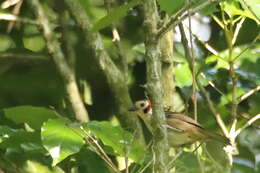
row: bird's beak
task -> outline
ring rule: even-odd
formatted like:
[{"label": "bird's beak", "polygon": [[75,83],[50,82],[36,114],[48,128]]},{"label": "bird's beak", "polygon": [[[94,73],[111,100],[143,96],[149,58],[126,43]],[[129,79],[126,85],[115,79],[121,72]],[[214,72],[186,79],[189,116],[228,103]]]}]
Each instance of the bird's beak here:
[{"label": "bird's beak", "polygon": [[136,106],[132,106],[128,108],[128,111],[137,111],[138,109],[137,110]]}]

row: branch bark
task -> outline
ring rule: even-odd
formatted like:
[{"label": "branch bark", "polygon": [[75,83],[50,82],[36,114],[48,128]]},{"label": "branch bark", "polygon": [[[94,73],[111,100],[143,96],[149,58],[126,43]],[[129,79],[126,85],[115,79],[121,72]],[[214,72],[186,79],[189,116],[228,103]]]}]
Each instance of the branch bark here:
[{"label": "branch bark", "polygon": [[133,129],[137,131],[137,136],[144,144],[144,139],[140,122],[138,121],[137,116],[133,113],[128,111],[129,106],[133,105],[131,101],[127,84],[127,80],[126,78],[113,62],[105,49],[102,39],[99,33],[91,31],[93,25],[90,21],[84,10],[78,1],[72,0],[65,0],[65,2],[69,8],[76,21],[85,33],[85,38],[89,46],[93,53],[93,56],[97,62],[100,68],[104,74],[108,82],[110,88],[114,95],[116,103],[118,115],[117,116],[119,120],[123,127]]},{"label": "branch bark", "polygon": [[55,37],[54,33],[50,27],[50,24],[48,19],[41,5],[38,0],[30,0],[31,5],[35,11],[36,15],[37,14],[40,25],[43,29],[43,33],[46,40],[48,49],[58,70],[64,82],[66,92],[69,99],[68,99],[70,103],[76,119],[81,122],[85,122],[89,121],[88,113],[81,99],[78,87],[76,81],[75,75],[73,71],[69,66],[66,60],[59,43],[57,39]]},{"label": "branch bark", "polygon": [[163,92],[163,105],[170,109],[170,110],[174,111],[175,106],[174,105],[174,97],[175,87],[173,77],[173,67],[174,69],[173,60],[173,32],[172,30],[168,32],[160,39],[160,42],[161,58],[162,66],[162,82],[164,94]]},{"label": "branch bark", "polygon": [[155,153],[154,168],[156,173],[167,173],[168,171],[167,167],[168,159],[168,152],[169,150],[167,136],[167,131],[165,126],[166,122],[163,107],[163,96],[162,98],[163,90],[162,83],[161,78],[162,80],[162,74],[160,57],[161,55],[160,50],[159,43],[157,39],[157,26],[159,18],[157,10],[156,1],[154,0],[143,0],[144,24],[146,36],[145,34],[145,44],[146,52],[145,56],[147,71],[147,91],[151,98],[153,103],[152,108],[153,106],[153,114],[152,127],[155,131],[154,142],[155,140],[154,147],[154,155]]}]

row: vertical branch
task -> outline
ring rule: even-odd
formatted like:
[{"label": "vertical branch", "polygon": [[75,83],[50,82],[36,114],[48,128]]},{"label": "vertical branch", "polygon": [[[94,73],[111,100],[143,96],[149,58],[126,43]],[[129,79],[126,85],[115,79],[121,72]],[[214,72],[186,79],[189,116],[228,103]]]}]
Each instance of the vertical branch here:
[{"label": "vertical branch", "polygon": [[156,0],[143,0],[144,24],[146,36],[145,34],[145,43],[146,53],[145,57],[147,70],[147,90],[149,95],[150,95],[153,102],[153,114],[152,127],[155,131],[155,137],[154,135],[155,140],[154,149],[155,158],[154,163],[154,169],[156,173],[167,173],[168,149],[167,133],[166,128],[164,124],[166,123],[165,117],[163,109],[163,96],[162,98],[163,90],[161,80],[161,72],[160,51],[159,44],[157,38],[157,26],[159,17],[157,11]]},{"label": "vertical branch", "polygon": [[[234,27],[233,24],[232,18],[231,18],[227,20],[225,16],[225,12],[223,8],[223,6],[221,6],[221,16],[223,21],[224,27],[224,31],[226,39],[226,42],[228,46],[228,54],[229,72],[229,76],[231,80],[232,84],[232,96],[231,105],[232,103],[231,112],[231,126],[229,134],[230,139],[232,144],[236,143],[235,142],[235,134],[237,122],[237,109],[238,105],[237,90],[237,78],[235,72],[234,60],[233,55],[233,50],[235,42],[232,40],[234,40],[233,27]],[[229,158],[232,159],[232,155],[230,155]]]},{"label": "vertical branch", "polygon": [[35,12],[38,16],[38,20],[42,28],[43,28],[44,36],[47,42],[47,46],[49,51],[52,55],[53,60],[63,80],[65,85],[65,89],[74,113],[75,114],[75,118],[79,121],[85,122],[89,120],[87,110],[86,110],[82,101],[80,95],[73,70],[71,69],[66,61],[65,57],[62,51],[58,41],[55,37],[54,33],[50,27],[50,24],[42,7],[38,0],[31,0],[29,1],[35,11]]},{"label": "vertical branch", "polygon": [[173,31],[171,30],[164,34],[160,40],[161,59],[162,65],[162,78],[163,92],[164,90],[163,97],[163,105],[171,109],[175,108],[174,107],[174,97],[175,87],[173,78],[173,74],[172,74],[174,66],[173,63]]}]

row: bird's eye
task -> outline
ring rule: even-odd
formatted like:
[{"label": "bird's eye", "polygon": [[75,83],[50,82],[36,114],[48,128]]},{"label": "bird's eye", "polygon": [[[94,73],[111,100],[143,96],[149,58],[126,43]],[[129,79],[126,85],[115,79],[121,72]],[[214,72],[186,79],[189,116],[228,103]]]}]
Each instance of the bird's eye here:
[{"label": "bird's eye", "polygon": [[143,107],[146,105],[143,103],[141,103],[140,106]]}]

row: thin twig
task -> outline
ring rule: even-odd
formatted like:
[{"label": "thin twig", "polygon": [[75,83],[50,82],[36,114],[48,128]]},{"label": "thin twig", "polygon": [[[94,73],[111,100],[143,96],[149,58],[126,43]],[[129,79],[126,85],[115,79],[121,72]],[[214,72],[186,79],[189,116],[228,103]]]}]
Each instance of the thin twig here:
[{"label": "thin twig", "polygon": [[11,14],[6,14],[2,13],[1,15],[0,13],[0,20],[13,21],[25,23],[29,24],[38,25],[39,25],[39,22],[37,21],[26,18],[19,17],[15,15]]},{"label": "thin twig", "polygon": [[153,160],[150,160],[141,170],[136,173],[142,173],[152,164]]},{"label": "thin twig", "polygon": [[173,28],[178,25],[185,19],[190,15],[194,15],[195,13],[199,11],[205,7],[210,4],[219,1],[217,0],[208,0],[206,1],[205,1],[196,7],[191,9],[191,11],[189,15],[188,13],[180,17],[181,13],[182,15],[184,11],[185,11],[191,7],[192,3],[187,5],[187,6],[182,9],[181,11],[171,18],[171,19],[166,25],[159,29],[157,36],[158,39],[162,37],[163,34],[167,32],[170,28]]},{"label": "thin twig", "polygon": [[112,168],[113,168],[115,172],[120,173],[119,169],[117,168],[109,157],[106,153],[98,143],[96,139],[95,139],[85,130],[83,126],[80,127],[81,129],[86,135],[90,140],[91,138],[91,140],[95,145],[97,147],[101,154],[102,155],[104,156],[105,160],[111,167]]},{"label": "thin twig", "polygon": [[232,44],[234,45],[237,39],[238,34],[241,28],[244,21],[245,21],[246,17],[243,17],[236,26],[233,36],[232,40]]},{"label": "thin twig", "polygon": [[260,39],[260,31],[258,34],[252,42],[244,49],[236,56],[233,58],[233,61],[235,61],[246,51],[255,44],[258,39]]},{"label": "thin twig", "polygon": [[234,133],[235,138],[245,129],[251,125],[252,125],[252,122],[253,124],[256,120],[260,119],[260,114],[258,114],[256,115],[246,122],[246,124],[240,128],[236,130],[235,135]]},{"label": "thin twig", "polygon": [[[19,0],[19,1],[15,6],[13,9],[12,13],[14,14],[12,15],[18,16],[18,15],[20,11],[21,5],[22,7],[23,0]],[[15,22],[14,21],[10,21],[7,28],[7,33],[10,33],[12,29],[15,24]]]},{"label": "thin twig", "polygon": [[1,4],[1,8],[4,9],[8,8],[17,4],[22,0],[6,0]]},{"label": "thin twig", "polygon": [[32,54],[16,53],[0,53],[0,61],[4,60],[7,61],[17,61],[15,62],[24,61],[40,62],[43,61],[49,61],[50,59],[49,55],[39,54]]},{"label": "thin twig", "polygon": [[191,67],[192,73],[192,93],[193,109],[193,115],[196,122],[197,120],[197,103],[196,90],[197,86],[196,81],[196,77],[195,60],[194,51],[193,42],[191,21],[191,17],[190,8],[188,11],[189,16],[188,19],[189,38],[190,44],[190,53],[191,63],[192,69]]},{"label": "thin twig", "polygon": [[168,170],[173,169],[171,168],[175,165],[173,165],[175,162],[180,156],[183,152],[183,150],[180,150],[168,164],[168,166],[167,164]]},{"label": "thin twig", "polygon": [[260,86],[257,86],[257,87],[251,90],[239,97],[238,102],[239,103],[246,99],[260,90]]}]

